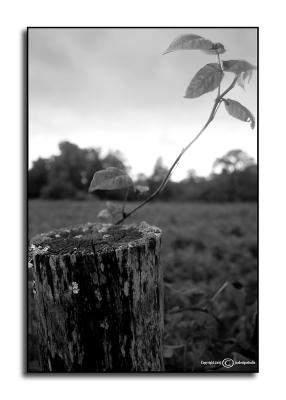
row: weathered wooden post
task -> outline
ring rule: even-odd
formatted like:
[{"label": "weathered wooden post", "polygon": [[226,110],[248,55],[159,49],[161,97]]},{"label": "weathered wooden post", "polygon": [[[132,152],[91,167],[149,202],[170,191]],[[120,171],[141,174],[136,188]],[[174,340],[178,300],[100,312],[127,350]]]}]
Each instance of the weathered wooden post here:
[{"label": "weathered wooden post", "polygon": [[36,236],[31,242],[31,250],[33,261],[35,299],[38,317],[38,335],[39,339],[42,371],[59,372],[118,372],[141,371],[164,371],[162,352],[163,318],[163,291],[162,272],[159,261],[161,234],[160,230],[147,224],[115,226],[89,223],[68,229],[63,229]]}]

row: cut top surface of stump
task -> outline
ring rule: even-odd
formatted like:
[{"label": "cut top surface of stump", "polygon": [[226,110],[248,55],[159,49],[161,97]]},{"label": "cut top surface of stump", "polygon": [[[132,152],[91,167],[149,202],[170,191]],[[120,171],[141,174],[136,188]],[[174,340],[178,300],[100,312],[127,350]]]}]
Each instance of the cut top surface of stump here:
[{"label": "cut top surface of stump", "polygon": [[31,256],[36,253],[51,255],[61,255],[75,253],[79,252],[84,253],[96,252],[103,253],[134,245],[135,246],[141,243],[145,243],[147,237],[151,239],[158,239],[161,235],[161,231],[158,227],[151,226],[145,222],[139,224],[117,225],[98,223],[89,223],[78,225],[72,227],[59,229],[37,235],[31,239],[29,250]]}]

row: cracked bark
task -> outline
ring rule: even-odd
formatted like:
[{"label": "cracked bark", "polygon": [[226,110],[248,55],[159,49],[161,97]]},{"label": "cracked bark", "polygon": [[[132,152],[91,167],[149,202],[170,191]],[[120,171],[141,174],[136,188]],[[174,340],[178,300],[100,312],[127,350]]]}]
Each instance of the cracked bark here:
[{"label": "cracked bark", "polygon": [[124,372],[163,371],[162,343],[163,327],[163,291],[162,272],[159,261],[161,230],[143,223],[135,227],[130,225],[111,227],[101,224],[88,224],[55,231],[35,237],[31,242],[31,254],[33,259],[34,291],[38,320],[38,335],[40,346],[42,372]]}]

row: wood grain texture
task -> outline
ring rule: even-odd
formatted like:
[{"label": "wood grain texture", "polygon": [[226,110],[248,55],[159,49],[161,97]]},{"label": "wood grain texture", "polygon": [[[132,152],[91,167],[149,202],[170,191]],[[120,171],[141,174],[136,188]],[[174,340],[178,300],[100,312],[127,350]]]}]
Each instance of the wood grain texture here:
[{"label": "wood grain texture", "polygon": [[55,231],[35,237],[31,242],[31,255],[33,260],[34,292],[38,317],[38,333],[40,345],[41,363],[41,371],[60,372],[122,372],[163,371],[162,345],[163,325],[163,291],[162,272],[159,260],[161,233],[159,229],[143,223],[135,227],[130,225],[114,228],[101,224],[86,224],[69,229]]}]

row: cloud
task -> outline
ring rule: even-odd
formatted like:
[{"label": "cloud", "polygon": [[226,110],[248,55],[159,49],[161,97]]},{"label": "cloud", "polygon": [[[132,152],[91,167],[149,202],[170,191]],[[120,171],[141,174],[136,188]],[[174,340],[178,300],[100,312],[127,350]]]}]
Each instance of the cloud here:
[{"label": "cloud", "polygon": [[[185,90],[194,74],[205,64],[214,61],[213,57],[205,55],[197,51],[191,52],[185,51],[162,56],[163,51],[175,37],[182,33],[193,32],[223,43],[227,49],[224,59],[242,58],[256,64],[256,31],[251,29],[78,29],[35,29],[29,30],[29,88],[30,144],[34,149],[30,156],[36,157],[37,149],[35,143],[39,143],[39,137],[49,137],[50,149],[54,149],[61,138],[73,141],[80,146],[90,141],[88,146],[118,148],[132,160],[132,166],[136,171],[144,163],[134,156],[139,142],[144,155],[151,151],[152,143],[161,144],[157,150],[158,156],[171,153],[176,142],[181,146],[187,144],[180,141],[181,133],[188,132],[192,133],[202,125],[212,104],[215,93],[211,93],[198,99],[188,100],[183,98]],[[255,113],[256,101],[256,87],[254,82],[245,93],[240,89],[235,89],[236,100],[240,100]],[[230,129],[229,116],[220,113],[220,121],[226,121],[222,129]],[[216,148],[220,156],[220,138],[218,137]],[[38,148],[38,155],[42,155],[43,149]]]}]

